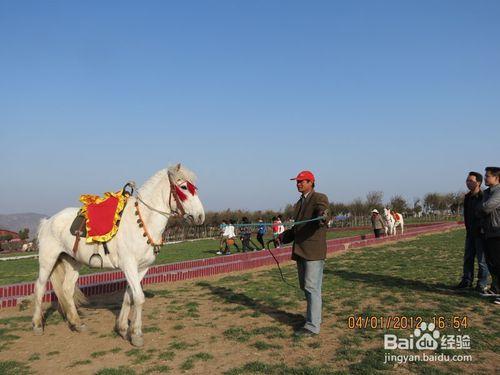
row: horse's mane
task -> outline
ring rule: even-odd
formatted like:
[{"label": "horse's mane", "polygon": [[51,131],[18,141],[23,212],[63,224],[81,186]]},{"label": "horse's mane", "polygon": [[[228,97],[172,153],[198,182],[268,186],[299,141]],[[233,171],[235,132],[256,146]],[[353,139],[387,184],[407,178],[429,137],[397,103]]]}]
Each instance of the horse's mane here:
[{"label": "horse's mane", "polygon": [[191,182],[194,186],[196,179],[196,175],[191,171],[185,167],[179,164],[161,170],[157,172],[144,183],[139,189],[140,193],[143,195],[145,195],[153,189],[158,183],[160,181],[164,179],[168,182],[168,173],[170,173],[174,181],[182,180]]}]

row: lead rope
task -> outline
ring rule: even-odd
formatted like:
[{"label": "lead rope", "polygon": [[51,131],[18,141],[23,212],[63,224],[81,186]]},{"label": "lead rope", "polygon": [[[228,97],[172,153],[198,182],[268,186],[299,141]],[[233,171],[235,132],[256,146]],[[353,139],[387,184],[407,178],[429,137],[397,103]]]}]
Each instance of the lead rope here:
[{"label": "lead rope", "polygon": [[295,285],[293,285],[288,282],[287,281],[284,276],[279,262],[273,253],[270,248],[270,244],[271,242],[275,243],[274,242],[273,238],[272,240],[269,240],[266,245],[267,245],[266,248],[273,258],[276,263],[277,266],[280,273],[281,278],[284,283],[290,286],[295,289],[300,289]]}]

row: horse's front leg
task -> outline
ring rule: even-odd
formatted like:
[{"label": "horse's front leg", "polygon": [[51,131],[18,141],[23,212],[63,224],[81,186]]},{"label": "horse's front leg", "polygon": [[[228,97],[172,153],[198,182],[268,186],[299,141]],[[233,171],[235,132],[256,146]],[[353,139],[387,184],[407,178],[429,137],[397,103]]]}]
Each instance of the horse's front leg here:
[{"label": "horse's front leg", "polygon": [[131,290],[129,286],[127,286],[124,296],[122,306],[119,315],[116,320],[115,330],[120,336],[126,340],[128,340],[127,333],[128,335],[128,327],[129,329],[128,319],[132,301],[132,294]]},{"label": "horse's front leg", "polygon": [[[124,339],[128,340],[129,320],[129,315],[133,301],[132,291],[129,285],[127,285],[126,291],[125,291],[121,309],[119,314],[116,320],[115,327],[115,331]],[[146,269],[138,272],[139,281],[141,281],[148,270]]]},{"label": "horse's front leg", "polygon": [[[135,346],[142,346],[144,342],[142,335],[142,309],[145,299],[141,284],[140,283],[147,271],[147,268],[139,271],[136,265],[132,264],[128,264],[123,270],[127,279],[131,293],[131,301],[133,304],[133,319],[131,320],[131,324],[129,328],[131,344]],[[125,304],[125,297],[124,302]]]}]

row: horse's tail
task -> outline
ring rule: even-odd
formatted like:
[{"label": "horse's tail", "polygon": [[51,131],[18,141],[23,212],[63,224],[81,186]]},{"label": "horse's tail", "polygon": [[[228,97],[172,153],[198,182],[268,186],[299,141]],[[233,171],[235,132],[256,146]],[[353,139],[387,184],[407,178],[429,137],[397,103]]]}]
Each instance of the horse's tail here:
[{"label": "horse's tail", "polygon": [[77,262],[68,255],[63,253],[58,258],[50,276],[50,280],[52,284],[55,293],[58,298],[59,304],[64,314],[66,314],[69,310],[69,304],[71,300],[71,294],[73,294],[74,303],[77,307],[87,303],[88,301],[86,297],[76,284],[73,287],[74,291],[64,287],[64,281],[68,269],[73,268],[76,263]]}]

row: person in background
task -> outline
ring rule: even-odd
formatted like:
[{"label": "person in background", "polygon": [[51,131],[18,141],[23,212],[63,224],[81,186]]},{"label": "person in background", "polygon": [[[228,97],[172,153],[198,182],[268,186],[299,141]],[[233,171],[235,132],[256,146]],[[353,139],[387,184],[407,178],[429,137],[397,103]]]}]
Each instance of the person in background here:
[{"label": "person in background", "polygon": [[230,250],[230,246],[233,245],[239,253],[240,250],[236,242],[236,237],[234,223],[235,225],[235,220],[231,219],[228,226],[226,228],[226,233],[227,237],[225,251],[225,255],[229,255],[231,254]]},{"label": "person in background", "polygon": [[219,228],[220,228],[220,233],[219,252],[218,250],[216,254],[218,255],[222,255],[222,251],[226,248],[227,234],[226,229],[228,225],[228,222],[225,220],[223,220],[222,223]]},{"label": "person in background", "polygon": [[[285,230],[285,228],[282,221],[282,216],[280,215],[277,216],[278,228],[278,240],[280,237],[279,235],[283,233]],[[281,242],[280,245],[281,247]]]},{"label": "person in background", "polygon": [[371,219],[372,227],[374,232],[375,238],[379,238],[384,230],[385,228],[385,223],[382,217],[379,213],[377,209],[373,209],[372,212]]},{"label": "person in background", "polygon": [[257,237],[256,235],[257,240],[261,246],[261,249],[259,250],[264,250],[265,248],[265,246],[263,238],[266,232],[266,227],[263,223],[263,221],[260,217],[258,220],[259,225],[260,224],[257,231]]},{"label": "person in background", "polygon": [[250,223],[247,217],[243,217],[242,222],[243,226],[240,227],[240,238],[242,242],[242,250],[243,252],[256,250],[250,245],[252,232],[251,226],[246,225]]},{"label": "person in background", "polygon": [[273,237],[273,241],[275,248],[279,248],[281,243],[279,237],[279,228],[280,224],[277,217],[275,216],[273,217],[272,218],[272,227]]}]

